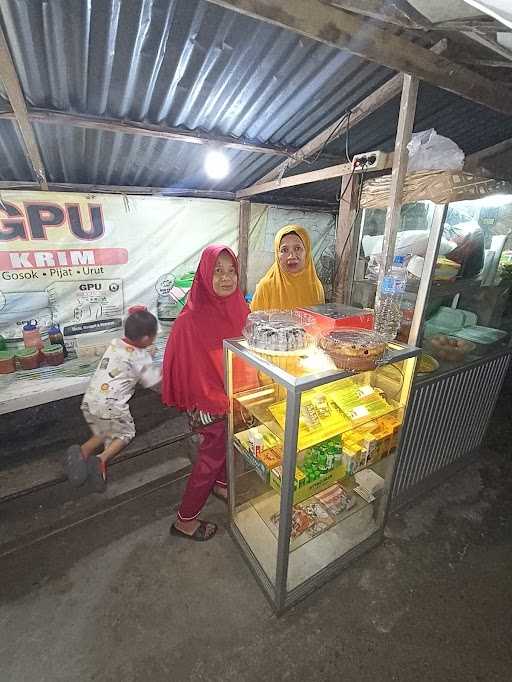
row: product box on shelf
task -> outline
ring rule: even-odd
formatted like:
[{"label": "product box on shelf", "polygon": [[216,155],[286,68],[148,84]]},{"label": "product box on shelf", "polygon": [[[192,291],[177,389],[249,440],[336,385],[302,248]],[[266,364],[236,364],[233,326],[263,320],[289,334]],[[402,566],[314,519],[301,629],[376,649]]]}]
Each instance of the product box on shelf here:
[{"label": "product box on shelf", "polygon": [[234,445],[241,456],[250,467],[254,469],[259,476],[264,482],[268,484],[269,480],[269,468],[266,467],[263,461],[262,461],[255,456],[247,449],[238,442],[235,434],[235,441]]},{"label": "product box on shelf", "polygon": [[273,469],[281,464],[282,459],[281,452],[277,449],[270,449],[262,452],[257,456],[259,460],[263,463],[265,467],[269,470]]},{"label": "product box on shelf", "polygon": [[402,422],[402,410],[398,410],[395,414],[390,414],[382,417],[380,421],[384,428],[390,432],[390,443],[389,450],[397,447],[399,438],[400,429]]},{"label": "product box on shelf", "polygon": [[353,497],[340,483],[337,483],[318,493],[315,496],[325,508],[329,514],[335,518],[354,507],[355,501]]},{"label": "product box on shelf", "polygon": [[371,469],[364,469],[366,470],[355,473],[355,478],[357,485],[367,491],[370,495],[374,495],[382,490],[385,485],[385,480]]},{"label": "product box on shelf", "polygon": [[356,443],[345,440],[343,446],[343,465],[348,476],[352,475],[357,471],[364,466],[363,459],[362,447]]},{"label": "product box on shelf", "polygon": [[261,452],[268,450],[280,448],[280,441],[277,436],[273,433],[264,425],[260,423],[260,425],[235,433],[235,437],[242,446],[256,456]]},{"label": "product box on shelf", "polygon": [[260,476],[264,480],[268,483],[269,477],[269,471],[280,464],[282,459],[282,448],[279,439],[265,425],[260,425],[234,434],[235,441],[239,444],[239,451],[248,463],[256,469]]},{"label": "product box on shelf", "polygon": [[[299,503],[331,486],[345,476],[345,466],[342,464],[332,469],[317,479],[308,483],[303,473],[300,469],[296,469],[296,473],[293,499],[294,503]],[[282,467],[277,467],[270,472],[270,484],[276,491],[281,492],[281,487]]]},{"label": "product box on shelf", "polygon": [[[311,539],[322,533],[341,520],[344,514],[350,511],[356,504],[356,498],[340,484],[336,483],[326,489],[300,502],[295,502],[292,508],[292,526],[290,547],[292,551]],[[265,521],[276,538],[278,538],[280,513],[276,511]]]},{"label": "product box on shelf", "polygon": [[[270,482],[273,487],[280,490],[281,486],[282,474],[283,474],[281,464],[270,471]],[[304,474],[297,466],[295,471],[294,486],[295,491],[304,486],[306,482],[306,479]]]}]

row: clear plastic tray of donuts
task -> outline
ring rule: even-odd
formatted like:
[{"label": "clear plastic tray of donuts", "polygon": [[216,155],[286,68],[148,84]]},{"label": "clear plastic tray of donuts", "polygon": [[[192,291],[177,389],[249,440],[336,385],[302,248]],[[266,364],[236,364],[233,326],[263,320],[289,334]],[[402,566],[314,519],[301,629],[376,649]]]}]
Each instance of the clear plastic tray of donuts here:
[{"label": "clear plastic tray of donuts", "polygon": [[301,311],[295,310],[287,311],[273,310],[271,311],[260,311],[249,314],[243,332],[244,337],[251,348],[270,354],[296,354],[306,350],[315,344],[315,340],[311,333],[315,320],[313,316]]}]

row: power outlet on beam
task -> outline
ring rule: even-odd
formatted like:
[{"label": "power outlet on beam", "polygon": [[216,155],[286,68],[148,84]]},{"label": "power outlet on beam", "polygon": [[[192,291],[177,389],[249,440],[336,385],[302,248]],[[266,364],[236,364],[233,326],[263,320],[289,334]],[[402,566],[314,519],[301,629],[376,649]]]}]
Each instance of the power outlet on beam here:
[{"label": "power outlet on beam", "polygon": [[372,151],[355,155],[352,160],[353,172],[382,170],[389,167],[389,155],[381,151]]}]

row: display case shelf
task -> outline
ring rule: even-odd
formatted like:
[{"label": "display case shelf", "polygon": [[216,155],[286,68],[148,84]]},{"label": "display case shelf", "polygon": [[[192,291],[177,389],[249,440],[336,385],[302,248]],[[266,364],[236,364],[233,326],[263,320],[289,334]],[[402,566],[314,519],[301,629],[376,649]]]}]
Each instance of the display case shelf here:
[{"label": "display case shelf", "polygon": [[[322,420],[322,428],[312,431],[308,431],[299,423],[298,443],[297,448],[299,452],[319,444],[337,435],[342,435],[352,430],[361,428],[381,417],[395,413],[402,409],[403,405],[393,399],[389,399],[387,406],[378,411],[358,419],[350,419],[340,412],[328,420]],[[262,424],[267,428],[283,443],[285,436],[285,409],[286,401],[273,402],[271,398],[253,405],[250,401],[240,401],[240,394],[234,397],[243,405],[258,424]],[[249,428],[249,424],[244,425]],[[362,407],[365,403],[361,402]]]}]

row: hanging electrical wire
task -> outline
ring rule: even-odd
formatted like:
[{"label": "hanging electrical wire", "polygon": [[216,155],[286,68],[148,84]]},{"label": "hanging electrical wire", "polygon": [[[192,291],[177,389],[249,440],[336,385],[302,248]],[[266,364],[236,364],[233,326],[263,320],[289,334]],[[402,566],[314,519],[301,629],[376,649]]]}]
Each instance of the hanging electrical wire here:
[{"label": "hanging electrical wire", "polygon": [[288,155],[289,159],[299,163],[303,162],[309,165],[316,163],[325,150],[327,146],[344,124],[346,125],[345,146],[345,153],[347,160],[351,163],[348,153],[348,144],[350,117],[353,110],[347,110],[345,112],[324,142],[313,158],[306,156],[301,158],[297,157],[297,153],[289,153]]},{"label": "hanging electrical wire", "polygon": [[[332,285],[333,298],[335,295],[335,290],[336,284],[346,248],[360,214],[360,207],[364,177],[364,167],[363,167],[360,174],[358,193],[357,197],[355,214],[342,247],[334,273]],[[340,197],[340,205],[343,198],[349,187],[351,187],[354,174],[354,169],[352,169],[349,179],[343,192]]]},{"label": "hanging electrical wire", "polygon": [[352,163],[352,158],[350,157],[349,150],[349,142],[350,122],[351,110],[349,110],[347,116],[346,128],[345,141],[345,155],[347,160],[351,165]]}]

